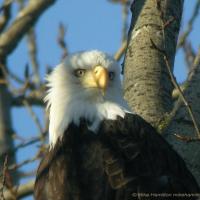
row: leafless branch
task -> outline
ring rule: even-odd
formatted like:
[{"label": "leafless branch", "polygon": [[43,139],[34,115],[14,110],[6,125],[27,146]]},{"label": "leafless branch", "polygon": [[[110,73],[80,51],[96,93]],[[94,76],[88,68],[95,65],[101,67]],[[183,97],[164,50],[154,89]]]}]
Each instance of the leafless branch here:
[{"label": "leafless branch", "polygon": [[198,52],[195,57],[193,63],[193,64],[189,72],[188,79],[190,81],[198,69],[200,65],[200,47],[198,51]]},{"label": "leafless branch", "polygon": [[192,30],[195,19],[197,18],[200,7],[200,0],[196,0],[196,4],[192,13],[191,17],[189,21],[186,29],[184,33],[180,36],[179,41],[177,47],[180,48],[184,43],[186,39]]},{"label": "leafless branch", "polygon": [[[31,145],[41,141],[41,139],[42,141],[44,137],[45,138],[47,134],[47,130],[46,132],[44,132],[42,136],[39,134],[38,135],[40,136],[29,138],[31,139],[27,139],[14,147],[14,148],[10,149],[9,148],[6,152],[6,154],[10,155],[10,154],[14,153],[20,149]],[[1,154],[0,153],[0,158],[2,155],[3,157],[5,153]]]},{"label": "leafless branch", "polygon": [[[175,87],[172,93],[172,97],[174,100],[178,99],[180,93],[179,92]],[[186,89],[186,84],[184,83],[178,86],[180,87],[180,88],[183,93],[184,93],[185,87]]]},{"label": "leafless branch", "polygon": [[40,155],[38,154],[32,158],[27,159],[18,164],[14,164],[8,167],[9,172],[10,171],[15,170],[25,165],[35,161],[39,159],[40,157]]},{"label": "leafless branch", "polygon": [[41,84],[40,83],[39,66],[37,56],[37,49],[36,40],[36,36],[35,32],[33,28],[32,28],[28,31],[27,38],[28,45],[30,60],[31,60],[31,64],[33,71],[33,82],[37,85]]},{"label": "leafless branch", "polygon": [[24,35],[34,24],[40,16],[49,6],[53,4],[56,0],[46,0],[40,1],[30,0],[28,5],[18,13],[17,17],[7,30],[0,36],[0,57],[5,57],[9,54],[14,50],[18,43]]},{"label": "leafless branch", "polygon": [[7,69],[8,73],[7,71],[9,77],[15,81],[20,84],[24,84],[24,80],[23,80],[20,78],[15,74],[11,71]]},{"label": "leafless branch", "polygon": [[36,174],[37,170],[35,170],[28,172],[18,171],[18,175],[20,178],[24,178],[36,176]]},{"label": "leafless branch", "polygon": [[46,86],[42,85],[41,86],[39,89],[33,90],[28,94],[26,95],[22,94],[24,95],[20,95],[16,97],[14,97],[12,98],[12,102],[13,106],[23,106],[24,104],[23,105],[24,100],[28,102],[27,103],[31,105],[44,106],[43,98],[44,98],[45,91],[45,87]]},{"label": "leafless branch", "polygon": [[193,142],[199,142],[200,140],[200,138],[196,138],[187,136],[187,137],[183,135],[179,134],[176,134],[175,132],[174,136],[178,139],[180,140],[188,143]]},{"label": "leafless branch", "polygon": [[61,48],[63,52],[62,57],[63,60],[67,55],[68,54],[67,45],[65,41],[65,38],[66,30],[63,24],[61,22],[59,25],[59,31],[57,40],[59,45]]},{"label": "leafless branch", "polygon": [[4,0],[3,4],[0,6],[0,12],[2,12],[5,8],[6,7],[13,3],[13,1],[16,1],[14,0]]},{"label": "leafless branch", "polygon": [[2,32],[8,23],[10,19],[11,15],[10,16],[11,2],[13,1],[9,0],[4,0],[3,4],[0,8],[0,12],[2,11],[3,13],[1,17],[0,15],[0,33]]},{"label": "leafless branch", "polygon": [[121,46],[116,53],[115,52],[114,59],[117,61],[119,61],[125,52],[125,51],[127,47],[127,41],[124,41],[121,45]]},{"label": "leafless branch", "polygon": [[3,169],[2,180],[2,188],[0,190],[1,199],[4,200],[5,200],[4,194],[4,190],[6,181],[6,172],[8,165],[8,157],[6,154],[4,161]]},{"label": "leafless branch", "polygon": [[2,84],[9,85],[8,78],[7,79],[8,75],[4,64],[0,63],[0,71],[1,71],[3,75],[2,78],[0,76],[0,84]]},{"label": "leafless branch", "polygon": [[183,49],[185,56],[185,60],[187,64],[188,69],[190,69],[190,68],[193,64],[195,57],[195,53],[193,47],[192,49],[192,44],[186,40],[185,41],[183,44]]},{"label": "leafless branch", "polygon": [[124,3],[122,5],[122,43],[127,40],[127,36],[128,24],[128,15],[129,5],[129,1],[124,1]]},{"label": "leafless branch", "polygon": [[[188,111],[193,123],[195,129],[197,134],[197,138],[192,139],[194,140],[199,140],[200,136],[200,132],[198,127],[197,122],[195,118],[191,107],[187,101],[183,93],[174,76],[171,70],[169,60],[164,50],[160,49],[159,48],[153,41],[153,40],[150,39],[153,47],[154,48],[160,52],[163,56],[163,58],[165,62],[167,68],[172,82],[175,88],[179,91],[180,97],[182,100]],[[187,137],[181,136],[176,138],[180,138],[179,139],[183,137],[184,137],[184,141],[185,139],[186,141]],[[191,141],[191,138],[188,138],[188,141]]]},{"label": "leafless branch", "polygon": [[6,200],[12,200],[17,198],[17,199],[31,195],[33,193],[34,183],[36,181],[32,180],[31,181],[25,184],[23,184],[19,186],[14,187],[13,189],[15,192],[16,196],[14,195],[13,194],[10,190],[6,190],[4,194],[4,196]]},{"label": "leafless branch", "polygon": [[43,129],[41,124],[38,118],[34,112],[30,104],[25,100],[24,99],[23,103],[26,108],[30,114],[32,118],[37,126],[40,132],[40,134],[42,134],[44,130]]},{"label": "leafless branch", "polygon": [[32,95],[28,96],[21,95],[17,97],[14,97],[12,100],[12,105],[17,107],[22,106],[23,106],[23,101],[25,100],[29,103],[27,104],[38,106],[43,106],[44,104],[43,99],[42,101],[42,96],[36,96]]}]

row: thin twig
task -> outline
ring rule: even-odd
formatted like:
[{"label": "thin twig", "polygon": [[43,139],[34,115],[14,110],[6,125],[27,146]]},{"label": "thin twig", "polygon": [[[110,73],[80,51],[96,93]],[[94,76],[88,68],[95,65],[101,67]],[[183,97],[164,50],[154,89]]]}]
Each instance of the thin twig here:
[{"label": "thin twig", "polygon": [[29,30],[27,36],[28,47],[30,59],[31,60],[31,64],[33,71],[33,82],[38,85],[40,84],[40,83],[39,66],[37,56],[37,52],[36,35],[34,30],[33,28]]},{"label": "thin twig", "polygon": [[24,84],[24,80],[23,80],[20,78],[15,74],[11,71],[7,69],[7,74],[8,72],[9,77],[15,81],[20,84]]},{"label": "thin twig", "polygon": [[[195,118],[191,107],[187,101],[182,91],[175,78],[171,69],[169,59],[167,54],[165,50],[166,50],[165,35],[165,28],[171,24],[172,22],[176,20],[176,19],[177,18],[173,17],[166,22],[164,16],[165,14],[161,8],[161,2],[160,0],[156,0],[156,6],[159,12],[160,12],[160,16],[162,24],[163,42],[164,40],[163,49],[160,49],[154,42],[150,37],[150,40],[153,48],[159,51],[163,56],[164,61],[168,71],[171,81],[174,86],[178,91],[180,95],[180,97],[186,107],[191,118],[197,135],[197,136],[198,137],[193,139],[195,140],[200,138],[200,132],[198,127],[197,122]],[[187,137],[184,136],[184,140],[185,139],[187,138],[188,141],[191,141],[191,138]],[[176,138],[183,138],[182,135]],[[199,1],[200,3],[200,0],[198,0]],[[197,6],[199,6],[198,4]],[[177,137],[177,134],[176,135]]]},{"label": "thin twig", "polygon": [[126,1],[122,4],[122,43],[127,40],[127,36],[128,24],[128,17],[129,3],[130,2]]},{"label": "thin twig", "polygon": [[1,79],[0,77],[0,84],[10,85],[8,81],[8,77],[7,79],[8,75],[5,67],[6,66],[0,63],[0,69],[3,74],[3,77],[5,78]]},{"label": "thin twig", "polygon": [[195,54],[196,54],[193,48],[192,47],[191,43],[186,40],[188,39],[186,39],[183,45],[183,51],[185,55],[185,60],[187,64],[188,69],[190,69],[193,65],[194,60],[195,58]]},{"label": "thin twig", "polygon": [[40,154],[38,154],[32,158],[27,159],[18,164],[14,164],[8,167],[9,172],[10,171],[13,171],[20,168],[21,167],[25,165],[33,162],[39,159],[40,159]]},{"label": "thin twig", "polygon": [[9,0],[4,0],[3,4],[0,9],[0,14],[2,10],[2,15],[0,17],[0,33],[3,32],[3,31],[7,25],[11,17],[11,3],[9,3]]},{"label": "thin twig", "polygon": [[[23,142],[22,142],[14,147],[15,148],[9,149],[7,152],[6,150],[6,155],[7,154],[9,155],[14,153],[20,149],[28,146],[34,144],[43,140],[43,138],[45,138],[47,134],[47,131],[43,133],[43,136],[39,135],[38,137],[33,137],[29,139],[27,139]],[[5,153],[1,153],[3,154],[0,154],[0,157],[4,155]]]},{"label": "thin twig", "polygon": [[6,84],[9,88],[12,93],[16,95],[17,93],[18,95],[21,94],[21,95],[24,94],[29,87],[32,87],[32,85],[29,81],[29,80],[24,81],[22,87],[18,89],[15,88],[11,83],[11,81],[9,81],[9,72],[6,67],[5,65],[1,64],[0,63],[0,68],[3,74],[3,77],[5,77],[4,79],[0,79],[0,84]]},{"label": "thin twig", "polygon": [[185,43],[186,39],[192,30],[192,29],[194,22],[198,15],[200,7],[200,0],[197,0],[196,3],[196,4],[193,11],[191,18],[189,20],[186,31],[180,36],[179,41],[177,47],[179,48]]},{"label": "thin twig", "polygon": [[33,170],[33,171],[26,172],[20,171],[18,171],[18,176],[21,178],[34,177],[36,176],[37,170]]},{"label": "thin twig", "polygon": [[41,124],[40,123],[39,119],[38,118],[34,112],[31,106],[26,100],[25,98],[23,101],[23,103],[27,109],[31,116],[38,128],[40,132],[40,134],[43,134],[44,131]]},{"label": "thin twig", "polygon": [[[26,141],[19,144],[12,150],[15,151],[16,151],[20,149],[21,148],[23,148],[30,145],[34,144],[38,142],[42,139],[41,136],[37,136],[39,137],[34,137],[27,140]],[[45,137],[47,134],[47,132],[46,132],[43,137]]]},{"label": "thin twig", "polygon": [[20,185],[13,188],[13,191],[15,191],[15,195],[12,194],[14,193],[9,190],[6,190],[5,192],[5,196],[6,200],[12,200],[18,198],[16,199],[20,199],[29,195],[33,193],[34,185],[35,181],[33,180],[30,181],[30,182],[23,184]]},{"label": "thin twig", "polygon": [[19,42],[29,29],[36,23],[38,19],[44,11],[56,1],[57,0],[49,0],[41,1],[29,0],[29,1],[28,5],[17,14],[17,16],[7,30],[0,35],[0,58],[4,58],[14,50]]},{"label": "thin twig", "polygon": [[2,182],[2,188],[0,189],[1,197],[2,200],[5,200],[4,193],[4,189],[6,182],[6,173],[8,165],[8,155],[6,155],[4,161],[3,167]]},{"label": "thin twig", "polygon": [[67,56],[68,52],[67,45],[65,41],[66,30],[63,24],[61,23],[60,22],[59,27],[58,37],[57,39],[58,43],[61,48],[63,52],[62,56],[62,60]]},{"label": "thin twig", "polygon": [[125,52],[125,51],[127,47],[127,41],[124,41],[121,45],[119,49],[117,51],[114,56],[114,59],[117,61],[119,61]]},{"label": "thin twig", "polygon": [[[165,51],[161,49],[154,43],[152,39],[150,39],[153,47],[157,50],[162,54],[169,74],[172,82],[174,86],[178,91],[182,100],[188,111],[193,123],[195,129],[197,134],[197,137],[199,140],[200,136],[200,132],[198,127],[197,122],[195,118],[191,107],[187,101],[183,93],[174,76],[171,70],[169,60],[167,56]],[[188,140],[191,140],[189,137]],[[195,138],[194,139],[195,141]]]},{"label": "thin twig", "polygon": [[0,8],[0,12],[2,12],[5,8],[6,7],[12,4],[15,0],[6,0],[6,2],[5,0],[3,4]]},{"label": "thin twig", "polygon": [[179,134],[175,134],[177,133],[173,134],[176,138],[182,141],[184,141],[188,143],[193,142],[199,142],[200,140],[200,138],[195,138],[187,136],[186,136]]}]

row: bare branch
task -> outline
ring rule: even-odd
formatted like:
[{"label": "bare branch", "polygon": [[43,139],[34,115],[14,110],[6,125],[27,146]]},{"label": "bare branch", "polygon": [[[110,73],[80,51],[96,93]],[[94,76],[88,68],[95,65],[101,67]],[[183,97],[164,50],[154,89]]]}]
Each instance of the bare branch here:
[{"label": "bare branch", "polygon": [[7,70],[8,76],[15,81],[20,84],[24,84],[24,80],[23,80],[20,78],[18,76],[8,69]]},{"label": "bare branch", "polygon": [[200,7],[200,0],[197,0],[196,3],[196,4],[194,8],[194,10],[190,19],[188,23],[186,31],[180,36],[177,47],[179,48],[184,44],[186,39],[192,30],[193,24],[195,20],[198,15],[198,14]]},{"label": "bare branch", "polygon": [[[179,91],[180,97],[182,100],[184,104],[187,108],[190,116],[192,120],[193,124],[197,134],[197,138],[196,139],[199,140],[200,138],[200,132],[198,127],[197,122],[195,118],[191,107],[187,101],[183,93],[174,76],[170,66],[169,60],[167,56],[165,51],[161,49],[159,49],[153,41],[154,40],[151,40],[152,46],[160,52],[163,56],[163,58],[166,64],[171,80],[175,88]],[[186,140],[187,138],[183,136],[179,136],[181,137],[176,137],[179,138],[184,137],[184,140]],[[188,142],[189,141],[191,141],[191,138],[188,138]],[[193,139],[194,141],[195,139],[195,138]]]},{"label": "bare branch", "polygon": [[14,0],[5,0],[1,7],[0,8],[0,12],[2,12],[5,8],[6,7],[13,3]]},{"label": "bare branch", "polygon": [[44,106],[43,97],[44,99],[45,90],[45,86],[43,85],[41,85],[41,88],[36,90],[32,90],[28,95],[20,95],[16,97],[13,97],[12,100],[12,105],[15,106],[22,106],[24,105],[23,103],[25,99],[27,103],[31,105],[42,106]]},{"label": "bare branch", "polygon": [[12,192],[8,190],[6,192],[5,190],[4,196],[6,200],[12,200],[18,198],[16,199],[31,195],[33,192],[34,186],[34,182],[36,181],[32,180],[31,181],[25,184],[23,184],[19,186],[14,187],[13,189],[15,192],[16,196],[14,196]]},{"label": "bare branch", "polygon": [[10,171],[15,170],[25,165],[35,161],[39,159],[40,158],[40,154],[38,154],[32,158],[27,159],[18,164],[14,164],[8,167],[9,172]]},{"label": "bare branch", "polygon": [[62,57],[63,60],[67,55],[68,53],[67,46],[65,40],[66,29],[65,28],[63,24],[61,22],[59,25],[59,31],[57,40],[59,45],[61,48],[63,52]]},{"label": "bare branch", "polygon": [[34,176],[35,178],[37,170],[33,170],[33,171],[26,172],[20,171],[18,171],[18,176],[21,178],[33,177]]},{"label": "bare branch", "polygon": [[2,200],[5,200],[4,194],[4,190],[6,181],[6,172],[8,165],[7,167],[8,163],[8,157],[6,154],[4,161],[3,167],[2,182],[2,186],[1,184],[2,188],[0,188],[0,192],[1,194],[0,195]]},{"label": "bare branch", "polygon": [[0,37],[0,57],[4,57],[11,53],[14,50],[18,43],[27,31],[35,24],[37,20],[40,16],[49,6],[53,4],[56,0],[46,0],[40,1],[30,0],[29,4],[23,9],[21,10],[14,21],[8,29],[7,31],[3,33]]},{"label": "bare branch", "polygon": [[42,101],[42,97],[40,97],[32,95],[28,96],[21,95],[17,97],[14,97],[12,100],[12,105],[17,107],[22,106],[23,106],[23,101],[25,100],[29,103],[27,104],[38,106],[43,106],[44,104],[43,99]]},{"label": "bare branch", "polygon": [[121,46],[116,53],[115,52],[114,59],[117,61],[119,61],[125,52],[125,51],[127,47],[127,41],[124,41],[121,45]]},{"label": "bare branch", "polygon": [[193,66],[192,65],[191,69],[188,76],[188,80],[190,81],[193,77],[196,72],[197,68],[198,69],[200,65],[200,47],[199,50],[195,58],[194,57]]},{"label": "bare branch", "polygon": [[[179,92],[175,87],[172,93],[172,96],[174,100],[177,100],[179,96],[180,93]],[[180,88],[183,93],[184,93],[184,91],[186,88],[186,83],[182,83],[184,84],[179,85]]]},{"label": "bare branch", "polygon": [[[19,150],[20,148],[24,148],[25,147],[33,144],[40,141],[42,138],[41,134],[40,136],[31,138],[27,140],[26,141],[21,143],[15,147],[15,148],[8,152],[8,153]],[[46,131],[43,135],[44,138],[47,134],[47,133]]]},{"label": "bare branch", "polygon": [[185,41],[183,45],[183,49],[185,56],[185,60],[187,64],[188,69],[190,69],[190,67],[192,67],[195,57],[195,53],[193,47],[192,49],[192,44],[186,40]]},{"label": "bare branch", "polygon": [[[42,140],[44,139],[47,134],[47,131],[42,134],[44,135],[41,135],[37,134],[40,136],[29,138],[31,139],[27,139],[23,142],[22,142],[14,147],[15,148],[9,149],[7,150],[6,153],[7,154],[9,155],[14,153],[20,149],[36,143],[41,141]],[[4,155],[5,153],[1,154],[0,153],[0,157]]]},{"label": "bare branch", "polygon": [[2,32],[8,23],[10,19],[11,15],[10,14],[11,2],[13,1],[8,0],[4,0],[3,6],[0,8],[0,12],[3,11],[3,14],[4,15],[0,16],[0,33]]},{"label": "bare branch", "polygon": [[125,1],[122,5],[122,42],[126,41],[127,39],[128,22],[128,12],[130,4],[128,1]]},{"label": "bare branch", "polygon": [[32,28],[28,31],[27,38],[28,45],[30,60],[31,60],[31,64],[33,71],[33,82],[37,85],[41,84],[40,83],[39,66],[37,58],[37,49],[36,40],[36,36],[35,32],[33,28]]},{"label": "bare branch", "polygon": [[40,132],[41,135],[43,133],[43,129],[41,124],[37,116],[34,112],[32,108],[29,103],[25,100],[24,99],[23,103],[26,108],[30,114],[33,120],[37,126]]}]

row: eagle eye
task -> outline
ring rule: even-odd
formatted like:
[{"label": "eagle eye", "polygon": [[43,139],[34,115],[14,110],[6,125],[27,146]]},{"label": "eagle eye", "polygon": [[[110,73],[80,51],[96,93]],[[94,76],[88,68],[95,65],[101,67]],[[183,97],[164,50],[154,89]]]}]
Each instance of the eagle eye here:
[{"label": "eagle eye", "polygon": [[115,76],[115,73],[113,72],[109,72],[108,75],[110,80],[113,80]]},{"label": "eagle eye", "polygon": [[84,76],[84,75],[86,71],[85,69],[78,69],[74,71],[74,73],[76,77],[80,77]]}]

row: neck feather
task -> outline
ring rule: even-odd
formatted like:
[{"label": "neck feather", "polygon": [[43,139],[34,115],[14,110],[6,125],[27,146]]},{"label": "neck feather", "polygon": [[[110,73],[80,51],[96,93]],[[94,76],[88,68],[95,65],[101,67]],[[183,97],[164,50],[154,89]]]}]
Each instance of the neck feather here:
[{"label": "neck feather", "polygon": [[83,99],[78,97],[80,95],[74,95],[74,98],[68,98],[62,93],[63,97],[54,96],[54,101],[49,105],[50,109],[50,114],[49,137],[49,141],[51,146],[55,145],[58,139],[62,139],[62,137],[65,131],[72,122],[79,127],[80,119],[85,119],[92,123],[87,127],[95,133],[97,133],[100,124],[102,120],[106,119],[115,120],[119,116],[123,118],[126,112],[129,112],[128,105],[127,107],[125,100],[121,99],[117,102],[106,100],[99,100],[99,102],[95,102],[83,101]]}]

